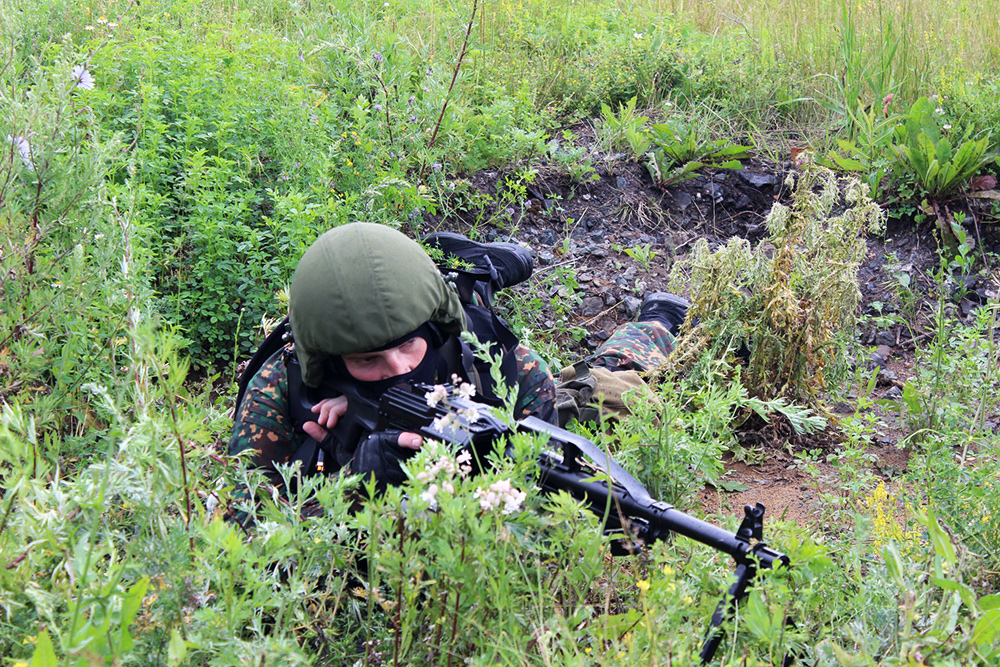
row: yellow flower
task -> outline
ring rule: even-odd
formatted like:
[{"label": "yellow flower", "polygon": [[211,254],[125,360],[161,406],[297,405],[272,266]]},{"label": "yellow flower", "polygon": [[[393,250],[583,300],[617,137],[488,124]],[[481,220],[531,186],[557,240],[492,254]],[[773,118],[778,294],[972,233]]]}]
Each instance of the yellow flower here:
[{"label": "yellow flower", "polygon": [[650,584],[648,580],[645,579],[641,579],[636,582],[637,586],[642,593],[646,593],[650,588]]},{"label": "yellow flower", "polygon": [[670,565],[665,565],[662,569],[663,574],[668,577],[672,577],[674,575],[675,571]]}]

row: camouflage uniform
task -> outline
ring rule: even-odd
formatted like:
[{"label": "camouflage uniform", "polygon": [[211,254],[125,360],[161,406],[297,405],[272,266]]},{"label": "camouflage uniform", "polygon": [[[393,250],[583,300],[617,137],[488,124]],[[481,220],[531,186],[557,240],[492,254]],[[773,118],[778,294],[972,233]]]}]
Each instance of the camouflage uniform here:
[{"label": "camouflage uniform", "polygon": [[[236,418],[228,448],[229,454],[237,454],[249,450],[255,451],[253,462],[263,470],[273,484],[280,485],[281,479],[274,466],[289,462],[307,437],[292,424],[288,402],[288,381],[285,363],[287,348],[272,356],[252,378]],[[514,352],[517,370],[517,395],[514,408],[514,416],[519,419],[533,414],[544,420],[554,422],[555,400],[555,384],[546,363],[534,352],[520,345]]]},{"label": "camouflage uniform", "polygon": [[603,367],[612,371],[623,370],[648,371],[663,365],[674,348],[674,339],[664,324],[657,321],[646,321],[623,324],[602,344],[588,360],[591,367]]}]

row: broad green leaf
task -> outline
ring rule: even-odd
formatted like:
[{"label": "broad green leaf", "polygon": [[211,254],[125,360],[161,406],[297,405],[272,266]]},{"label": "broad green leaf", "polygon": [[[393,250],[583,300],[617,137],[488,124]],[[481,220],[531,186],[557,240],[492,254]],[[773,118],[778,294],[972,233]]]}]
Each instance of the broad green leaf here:
[{"label": "broad green leaf", "polygon": [[842,170],[852,172],[860,172],[865,170],[864,165],[856,159],[843,157],[835,152],[831,152],[830,157]]},{"label": "broad green leaf", "polygon": [[58,663],[56,655],[47,628],[38,633],[35,649],[32,655],[31,662],[31,667],[56,667]]},{"label": "broad green leaf", "polygon": [[961,597],[962,601],[971,609],[976,609],[976,600],[975,595],[970,587],[962,583],[931,576],[930,581],[944,590],[953,591],[957,591]]},{"label": "broad green leaf", "polygon": [[990,609],[984,613],[977,622],[973,630],[972,639],[980,647],[994,642],[1000,629],[1000,609]]},{"label": "broad green leaf", "polygon": [[900,555],[894,542],[891,541],[884,546],[882,552],[883,558],[890,576],[899,588],[903,589],[908,589],[909,587],[904,577],[905,569]]},{"label": "broad green leaf", "polygon": [[188,649],[188,645],[179,632],[176,627],[171,630],[170,639],[168,643],[168,666],[173,667],[179,665],[184,661]]}]

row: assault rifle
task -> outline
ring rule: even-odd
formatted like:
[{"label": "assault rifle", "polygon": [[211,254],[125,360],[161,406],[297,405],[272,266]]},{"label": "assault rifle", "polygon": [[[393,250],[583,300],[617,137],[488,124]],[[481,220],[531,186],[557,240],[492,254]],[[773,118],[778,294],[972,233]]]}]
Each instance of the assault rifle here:
[{"label": "assault rifle", "polygon": [[402,385],[387,390],[377,404],[350,391],[345,392],[350,408],[334,430],[341,435],[388,430],[417,433],[426,439],[433,439],[472,450],[475,461],[484,461],[498,440],[516,431],[541,435],[549,439],[538,458],[540,487],[547,493],[564,491],[602,518],[606,535],[616,536],[611,547],[616,555],[632,554],[674,532],[707,545],[732,557],[736,564],[736,579],[714,612],[700,655],[703,665],[711,661],[723,637],[721,625],[747,595],[758,570],[789,565],[789,557],[762,542],[764,505],[744,506],[745,515],[737,531],[733,533],[686,514],[652,497],[644,487],[603,451],[587,439],[534,417],[521,418],[512,428],[497,416],[493,409],[459,394],[448,386],[439,401],[428,401],[427,397],[436,387],[419,384],[412,386]]}]

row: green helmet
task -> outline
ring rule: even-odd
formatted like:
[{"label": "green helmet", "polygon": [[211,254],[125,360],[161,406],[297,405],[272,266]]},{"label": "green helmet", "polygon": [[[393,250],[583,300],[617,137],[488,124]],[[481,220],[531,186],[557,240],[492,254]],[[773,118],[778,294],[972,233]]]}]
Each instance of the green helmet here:
[{"label": "green helmet", "polygon": [[290,318],[296,351],[305,384],[314,387],[321,385],[329,357],[377,350],[431,321],[446,334],[458,335],[467,325],[457,290],[444,280],[434,263],[419,244],[398,231],[380,224],[352,223],[325,232],[302,256],[292,279],[290,294]]}]

